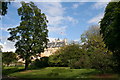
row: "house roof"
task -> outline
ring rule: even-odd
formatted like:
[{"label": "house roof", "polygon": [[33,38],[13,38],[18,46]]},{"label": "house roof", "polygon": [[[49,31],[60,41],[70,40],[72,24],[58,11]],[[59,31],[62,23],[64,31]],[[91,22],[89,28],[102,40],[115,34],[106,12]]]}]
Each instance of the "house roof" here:
[{"label": "house roof", "polygon": [[48,43],[47,47],[50,48],[61,47],[65,46],[65,42],[63,41],[59,41],[61,42],[52,42]]}]

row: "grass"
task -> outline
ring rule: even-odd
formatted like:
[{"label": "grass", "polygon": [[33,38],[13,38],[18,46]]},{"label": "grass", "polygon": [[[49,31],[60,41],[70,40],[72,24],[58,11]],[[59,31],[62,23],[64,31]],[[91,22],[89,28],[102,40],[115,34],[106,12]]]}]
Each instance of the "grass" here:
[{"label": "grass", "polygon": [[[103,75],[99,75],[101,74],[100,71],[93,69],[71,69],[68,67],[48,67],[40,69],[32,70],[20,71],[24,68],[23,67],[19,67],[16,71],[13,71],[13,74],[11,70],[11,73],[7,74],[8,76],[20,78],[118,78],[118,76],[119,75],[115,74],[110,75],[112,74],[107,75],[109,74]],[[13,68],[8,68],[12,70],[13,69],[16,70]],[[8,70],[7,68],[4,70]]]},{"label": "grass", "polygon": [[16,72],[20,72],[24,70],[24,67],[4,67],[2,71],[3,76],[4,75],[8,75]]}]

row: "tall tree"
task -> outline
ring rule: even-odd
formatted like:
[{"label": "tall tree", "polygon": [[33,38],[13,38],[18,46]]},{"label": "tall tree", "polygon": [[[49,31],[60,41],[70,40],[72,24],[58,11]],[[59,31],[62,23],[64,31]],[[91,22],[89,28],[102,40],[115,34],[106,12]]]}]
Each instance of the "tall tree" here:
[{"label": "tall tree", "polygon": [[47,40],[48,35],[47,24],[48,20],[47,22],[46,17],[44,13],[41,13],[41,10],[32,2],[29,3],[21,2],[22,6],[18,9],[18,13],[20,17],[21,15],[21,21],[20,25],[15,28],[13,28],[7,29],[10,31],[10,35],[12,35],[7,39],[11,41],[16,41],[15,48],[16,46],[16,53],[17,53],[22,56],[25,61],[25,69],[28,69],[28,66],[31,60],[30,57],[33,55],[35,55],[44,51],[44,48],[48,47],[47,46],[48,38]]},{"label": "tall tree", "polygon": [[105,13],[103,18],[100,23],[101,33],[103,35],[104,41],[109,50],[111,50],[113,53],[113,55],[115,59],[118,63],[118,68],[119,70],[116,71],[120,71],[120,70],[119,66],[120,68],[120,1],[118,2],[110,2],[107,6],[105,10]]}]

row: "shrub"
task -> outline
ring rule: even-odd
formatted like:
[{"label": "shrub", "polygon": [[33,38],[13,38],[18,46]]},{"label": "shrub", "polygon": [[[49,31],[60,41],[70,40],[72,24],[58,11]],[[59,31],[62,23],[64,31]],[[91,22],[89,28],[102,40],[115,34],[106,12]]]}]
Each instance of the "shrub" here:
[{"label": "shrub", "polygon": [[13,63],[15,64],[15,63],[18,59],[17,58],[17,54],[12,52],[3,52],[2,55],[2,59],[3,65],[7,65],[8,66]]},{"label": "shrub", "polygon": [[30,67],[33,68],[38,68],[49,67],[48,60],[50,58],[46,57],[41,57],[43,58],[37,59],[31,63]]},{"label": "shrub", "polygon": [[83,50],[81,50],[79,45],[77,44],[72,44],[65,46],[56,51],[54,54],[49,57],[49,62],[50,66],[65,66],[63,67],[69,66],[74,62],[78,60],[79,59],[79,55],[84,52],[81,51]]},{"label": "shrub", "polygon": [[101,53],[92,53],[94,54],[90,56],[92,56],[91,59],[92,68],[100,70],[103,72],[109,71],[113,71],[112,70],[114,66],[114,62],[112,58],[112,54],[109,54],[105,53],[107,54]]},{"label": "shrub", "polygon": [[70,67],[73,68],[77,69],[84,68],[91,68],[91,64],[90,59],[87,55],[84,55],[80,56],[79,60],[73,63],[73,65],[72,63]]}]

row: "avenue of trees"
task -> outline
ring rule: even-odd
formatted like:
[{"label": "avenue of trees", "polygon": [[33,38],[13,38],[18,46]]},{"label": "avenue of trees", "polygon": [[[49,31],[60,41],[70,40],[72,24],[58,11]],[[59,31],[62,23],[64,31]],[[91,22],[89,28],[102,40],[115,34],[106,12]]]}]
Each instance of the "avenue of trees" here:
[{"label": "avenue of trees", "polygon": [[9,28],[8,30],[11,36],[8,39],[8,40],[16,42],[15,46],[16,48],[16,53],[22,57],[25,62],[25,69],[28,69],[28,66],[31,61],[31,56],[34,55],[38,54],[44,51],[44,48],[48,47],[47,46],[48,39],[46,38],[48,37],[47,22],[48,22],[44,13],[41,13],[41,10],[32,2],[29,3],[21,2],[22,6],[18,9],[18,13],[20,17],[21,15],[21,20],[20,25],[14,28]]}]

